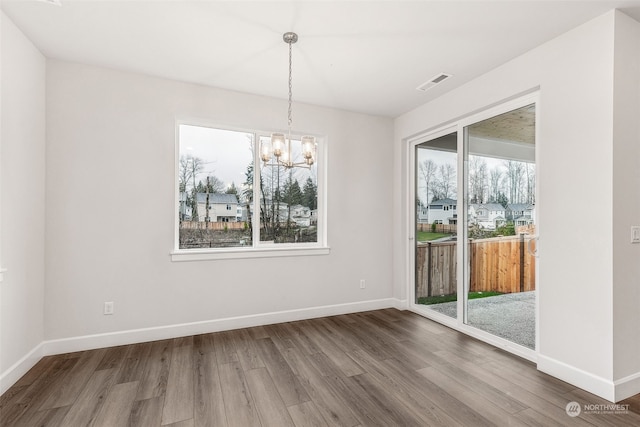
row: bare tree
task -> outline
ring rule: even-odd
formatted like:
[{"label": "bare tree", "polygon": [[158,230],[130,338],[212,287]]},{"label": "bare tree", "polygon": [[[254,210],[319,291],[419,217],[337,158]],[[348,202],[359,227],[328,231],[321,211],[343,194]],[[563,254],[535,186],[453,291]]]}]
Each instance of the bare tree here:
[{"label": "bare tree", "polygon": [[488,178],[487,173],[487,164],[484,158],[477,156],[470,156],[469,169],[469,193],[471,203],[485,203],[487,199],[487,182]]},{"label": "bare tree", "polygon": [[525,170],[524,163],[511,160],[507,160],[503,162],[506,169],[504,180],[505,187],[509,198],[509,203],[522,203],[524,168]]},{"label": "bare tree", "polygon": [[432,159],[428,159],[423,161],[419,164],[419,172],[424,184],[426,205],[428,206],[430,200],[429,196],[433,185],[437,170],[437,165]]},{"label": "bare tree", "polygon": [[454,167],[451,163],[441,164],[438,170],[438,175],[436,184],[433,192],[434,194],[433,199],[442,199],[455,197],[456,193],[456,172]]},{"label": "bare tree", "polygon": [[526,163],[525,166],[526,191],[526,203],[531,204],[535,204],[535,193],[536,183],[535,168],[535,164]]},{"label": "bare tree", "polygon": [[190,201],[188,198],[185,202],[192,207],[192,221],[198,221],[197,202],[197,197],[196,193],[197,191],[196,180],[198,175],[202,172],[205,163],[200,157],[194,157],[190,155],[185,156],[181,156],[179,162],[179,190],[187,195],[189,191],[188,188],[190,181],[192,184],[191,191],[192,195]]},{"label": "bare tree", "polygon": [[495,167],[490,170],[489,175],[489,202],[493,203],[497,203],[501,190],[502,172],[499,168]]}]

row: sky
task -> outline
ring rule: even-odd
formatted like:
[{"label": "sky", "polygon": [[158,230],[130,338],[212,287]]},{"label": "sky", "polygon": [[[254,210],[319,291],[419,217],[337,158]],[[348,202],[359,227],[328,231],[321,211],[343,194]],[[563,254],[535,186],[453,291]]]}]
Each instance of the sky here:
[{"label": "sky", "polygon": [[[213,175],[222,181],[227,189],[233,182],[239,190],[246,179],[245,173],[249,164],[253,162],[252,146],[254,134],[249,132],[225,130],[201,126],[180,125],[179,132],[180,156],[189,155],[203,159],[205,163],[203,170],[196,179],[205,182],[206,176]],[[316,167],[310,169],[293,169],[293,177],[298,180],[302,189],[308,176],[315,180]],[[293,144],[292,155],[295,161],[301,160],[301,151],[299,145]]]},{"label": "sky", "polygon": [[197,179],[205,181],[207,175],[214,175],[224,182],[225,188],[229,187],[233,181],[238,189],[246,179],[245,174],[247,167],[253,160],[253,155],[251,149],[251,144],[253,140],[253,133],[224,130],[199,126],[181,125],[179,137],[180,145],[180,155],[189,155],[203,159],[205,163],[203,171]]}]

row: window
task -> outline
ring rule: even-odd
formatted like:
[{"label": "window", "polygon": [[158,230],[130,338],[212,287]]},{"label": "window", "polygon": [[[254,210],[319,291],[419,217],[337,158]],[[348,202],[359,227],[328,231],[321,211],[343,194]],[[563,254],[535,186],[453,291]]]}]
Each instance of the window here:
[{"label": "window", "polygon": [[[204,125],[178,123],[177,128],[176,186],[177,190],[176,239],[172,260],[192,260],[195,253],[198,259],[287,255],[293,250],[298,254],[327,253],[323,205],[323,161],[322,140],[317,138],[316,159],[310,167],[287,168],[274,162],[266,163],[259,158],[260,142],[270,138],[269,133],[220,129]],[[292,136],[291,157],[295,163],[302,155],[299,137]],[[201,256],[204,252],[213,256]]]}]

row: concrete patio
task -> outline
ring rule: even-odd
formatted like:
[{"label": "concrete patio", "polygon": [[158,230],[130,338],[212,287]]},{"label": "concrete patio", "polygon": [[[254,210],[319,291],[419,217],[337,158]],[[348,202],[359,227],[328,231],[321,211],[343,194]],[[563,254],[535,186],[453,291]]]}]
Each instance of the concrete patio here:
[{"label": "concrete patio", "polygon": [[[535,349],[535,291],[514,293],[490,297],[469,300],[468,323],[472,326],[526,347]],[[451,317],[456,317],[456,302],[427,305],[428,308]]]}]

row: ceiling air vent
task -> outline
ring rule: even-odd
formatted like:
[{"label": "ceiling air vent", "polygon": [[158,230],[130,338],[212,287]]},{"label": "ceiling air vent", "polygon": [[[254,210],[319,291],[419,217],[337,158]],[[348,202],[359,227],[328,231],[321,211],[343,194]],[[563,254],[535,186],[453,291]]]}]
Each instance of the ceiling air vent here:
[{"label": "ceiling air vent", "polygon": [[453,76],[445,73],[441,73],[433,77],[426,82],[416,88],[417,90],[425,92],[426,91],[432,88],[438,84],[451,77]]}]

